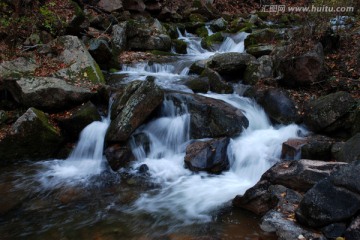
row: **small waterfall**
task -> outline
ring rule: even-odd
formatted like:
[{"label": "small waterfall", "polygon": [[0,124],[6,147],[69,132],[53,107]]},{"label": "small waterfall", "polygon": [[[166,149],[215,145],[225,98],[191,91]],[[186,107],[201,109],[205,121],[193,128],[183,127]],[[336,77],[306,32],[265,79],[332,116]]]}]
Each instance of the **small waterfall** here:
[{"label": "small waterfall", "polygon": [[[242,194],[259,180],[263,173],[279,160],[282,142],[290,138],[299,137],[299,133],[306,131],[297,125],[273,127],[264,111],[254,101],[237,95],[221,94],[204,94],[204,96],[224,101],[235,107],[249,119],[250,125],[240,136],[232,139],[228,147],[228,154],[232,169],[220,175],[212,175],[205,173],[194,174],[184,168],[185,146],[188,138],[181,135],[179,131],[187,130],[189,116],[184,117],[181,111],[175,111],[176,114],[169,114],[154,121],[145,126],[143,130],[150,136],[150,141],[153,148],[146,157],[139,157],[134,166],[137,167],[144,163],[148,165],[152,179],[163,186],[158,191],[144,194],[136,202],[132,211],[143,211],[151,213],[161,219],[165,216],[170,221],[183,224],[200,221],[211,221],[211,212],[232,199],[238,194]],[[180,141],[174,141],[175,134],[180,134]],[[174,109],[172,105],[168,102],[169,109]],[[163,118],[169,118],[165,122]],[[168,113],[174,111],[167,110]],[[176,125],[172,123],[178,121]]]},{"label": "small waterfall", "polygon": [[43,185],[49,187],[53,187],[64,183],[75,184],[80,181],[84,181],[89,177],[99,174],[105,170],[106,166],[105,162],[106,160],[103,154],[105,136],[110,123],[110,111],[112,102],[111,98],[109,105],[108,113],[107,117],[103,117],[101,121],[95,121],[84,128],[80,134],[79,140],[76,146],[67,159],[63,160],[54,160],[46,161],[42,163],[46,168],[48,170],[39,172],[40,181]]},{"label": "small waterfall", "polygon": [[206,25],[205,27],[207,31],[209,37],[210,36],[214,34],[214,33],[211,29],[209,25]]}]

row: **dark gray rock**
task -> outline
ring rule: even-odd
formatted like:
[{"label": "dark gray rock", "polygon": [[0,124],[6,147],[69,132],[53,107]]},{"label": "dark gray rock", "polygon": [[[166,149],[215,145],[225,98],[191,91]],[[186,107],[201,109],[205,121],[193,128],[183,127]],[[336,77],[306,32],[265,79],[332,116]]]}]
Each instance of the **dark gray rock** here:
[{"label": "dark gray rock", "polygon": [[322,227],[331,224],[331,223],[344,222],[351,220],[357,214],[360,209],[360,177],[359,173],[360,169],[360,161],[357,161],[350,164],[342,166],[339,170],[331,174],[331,176],[324,179],[318,183],[305,194],[303,199],[300,203],[299,207],[296,213],[297,220],[301,223],[313,227]]},{"label": "dark gray rock", "polygon": [[[148,80],[142,82],[130,85],[134,94],[130,94],[125,91],[125,94],[118,96],[118,101],[116,98],[113,105],[113,109],[117,109],[112,116],[113,121],[112,121],[107,132],[106,138],[107,142],[123,142],[127,141],[130,136],[136,128],[140,126],[147,118],[151,114],[155,108],[159,106],[162,102],[164,93],[153,81]],[[123,96],[125,95],[129,96],[128,98]]]},{"label": "dark gray rock", "polygon": [[100,0],[97,4],[99,8],[100,8],[108,12],[113,12],[119,10],[120,10],[124,7],[123,6],[122,0]]},{"label": "dark gray rock", "polygon": [[130,147],[128,144],[120,145],[122,144],[115,144],[110,146],[105,149],[104,153],[109,164],[109,165],[113,171],[117,171],[118,170],[122,167],[126,167],[129,163],[135,159]]},{"label": "dark gray rock", "polygon": [[354,218],[346,230],[344,234],[345,239],[348,240],[356,240],[360,239],[360,217],[359,215],[355,218]]},{"label": "dark gray rock", "polygon": [[30,77],[26,78],[22,78],[17,80],[9,80],[5,82],[5,86],[12,95],[15,100],[25,106],[48,110],[52,110],[52,111],[69,107],[88,101],[93,94],[90,90],[84,88],[71,85],[61,79],[50,77]]},{"label": "dark gray rock", "polygon": [[246,50],[246,52],[258,58],[265,55],[270,55],[274,50],[274,45],[268,44],[270,45],[264,45],[258,44],[260,45],[253,45],[249,46]]},{"label": "dark gray rock", "polygon": [[87,102],[87,103],[81,106],[76,108],[69,111],[68,110],[69,115],[66,115],[55,120],[59,121],[58,122],[60,127],[66,136],[70,138],[72,140],[77,140],[81,131],[88,125],[94,121],[100,121],[101,117],[95,105],[90,102]]},{"label": "dark gray rock", "polygon": [[322,46],[321,44],[316,45],[314,50],[303,55],[296,57],[279,57],[280,60],[277,61],[277,71],[282,77],[281,83],[287,86],[291,87],[295,87],[308,86],[318,81],[319,78],[324,70],[324,56]]},{"label": "dark gray rock", "polygon": [[29,108],[11,127],[10,132],[0,140],[0,154],[1,164],[6,164],[6,163],[18,160],[32,160],[45,159],[54,157],[59,148],[62,143],[62,137],[59,132],[49,121],[46,115],[41,111],[34,108]]},{"label": "dark gray rock", "polygon": [[247,66],[248,62],[256,59],[252,55],[244,53],[239,53],[231,52],[229,53],[224,53],[216,55],[208,62],[208,67],[216,71],[221,75],[228,76],[234,76],[238,78],[239,79],[243,77],[245,70]]},{"label": "dark gray rock", "polygon": [[309,160],[303,160],[294,160],[281,162],[276,164],[263,174],[261,180],[266,180],[274,184],[280,184],[285,186],[291,189],[303,192],[308,190],[321,180],[329,176],[332,172],[345,164],[346,163],[328,162]]},{"label": "dark gray rock", "polygon": [[282,143],[282,146],[281,159],[290,160],[299,160],[301,157],[301,149],[307,142],[307,140],[305,139],[291,138],[293,139],[288,139],[286,142]]},{"label": "dark gray rock", "polygon": [[199,78],[189,79],[186,80],[182,83],[190,89],[195,93],[206,93],[210,90],[209,79],[206,77],[197,77]]},{"label": "dark gray rock", "polygon": [[260,79],[269,78],[273,77],[273,61],[271,57],[266,55],[261,57],[256,60],[251,60],[251,61],[247,63],[247,65],[246,69],[244,73],[243,80],[244,83],[250,85],[255,85]]},{"label": "dark gray rock", "polygon": [[344,143],[341,149],[337,155],[337,161],[347,162],[349,163],[358,160],[360,160],[360,133],[357,133],[357,134]]},{"label": "dark gray rock", "polygon": [[103,39],[91,39],[90,42],[89,48],[88,50],[91,55],[98,64],[101,65],[108,64],[112,59],[112,51],[107,41]]},{"label": "dark gray rock", "polygon": [[117,54],[125,50],[127,45],[127,37],[126,33],[127,29],[127,22],[123,22],[115,25],[112,27],[112,38],[111,43],[113,51],[114,49],[115,54]]},{"label": "dark gray rock", "polygon": [[324,136],[318,135],[314,135],[316,136],[310,136],[306,138],[306,142],[301,148],[301,158],[306,159],[319,160],[328,161],[332,160],[332,155],[331,150],[334,143],[334,139]]},{"label": "dark gray rock", "polygon": [[297,122],[299,118],[296,107],[294,103],[290,98],[286,92],[278,89],[269,89],[264,92],[263,96],[258,102],[264,109],[271,119],[278,123],[287,124]]},{"label": "dark gray rock", "polygon": [[190,115],[190,136],[192,139],[213,138],[238,136],[243,130],[243,129],[248,127],[248,121],[241,111],[226,103],[220,100],[210,98],[198,95],[179,93],[170,93],[167,95],[177,103],[185,102],[187,104]]},{"label": "dark gray rock", "polygon": [[210,173],[218,174],[229,169],[229,161],[227,155],[227,147],[229,143],[230,138],[222,138],[220,139],[215,139],[207,141],[200,141],[192,143],[186,148],[185,165],[191,170],[196,172],[199,171],[206,171]]},{"label": "dark gray rock", "polygon": [[346,229],[346,224],[344,223],[335,223],[331,224],[322,228],[321,230],[325,236],[326,237],[330,239],[335,239],[338,237],[343,236],[344,233]]},{"label": "dark gray rock", "polygon": [[253,31],[245,40],[244,45],[245,43],[245,48],[247,49],[251,46],[259,44],[267,44],[271,43],[276,40],[280,40],[284,39],[285,35],[285,32],[282,31],[277,29],[260,29],[262,30]]},{"label": "dark gray rock", "polygon": [[208,78],[209,86],[209,90],[216,93],[220,93],[223,94],[228,93],[232,93],[233,91],[232,85],[228,83],[224,81],[224,80],[220,75],[220,74],[213,70],[208,68],[207,68],[202,72],[201,76],[204,76]]},{"label": "dark gray rock", "polygon": [[305,124],[312,130],[316,132],[322,131],[326,132],[339,130],[339,129],[348,127],[343,124],[338,125],[336,129],[330,127],[338,121],[342,120],[341,118],[349,112],[355,105],[355,101],[349,93],[340,91],[335,93],[324,96],[314,101],[310,102],[306,110],[304,120]]}]

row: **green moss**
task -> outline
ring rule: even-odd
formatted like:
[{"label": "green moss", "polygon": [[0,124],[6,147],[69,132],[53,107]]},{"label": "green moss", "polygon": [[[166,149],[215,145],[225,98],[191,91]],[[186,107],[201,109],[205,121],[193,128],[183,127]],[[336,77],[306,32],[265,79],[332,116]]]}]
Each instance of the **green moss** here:
[{"label": "green moss", "polygon": [[208,36],[208,31],[205,26],[203,26],[201,27],[196,29],[196,35],[198,35],[198,36],[203,38]]},{"label": "green moss", "polygon": [[47,117],[43,111],[42,113],[42,111],[35,108],[31,108],[31,109],[36,115],[41,122],[43,126],[51,132],[57,135],[59,134],[57,130],[55,129],[53,125],[51,125]]},{"label": "green moss", "polygon": [[103,74],[98,65],[95,61],[93,66],[89,66],[84,69],[83,76],[89,79],[91,82],[96,83],[100,83],[104,84],[105,83],[105,79]]},{"label": "green moss", "polygon": [[270,13],[266,12],[257,12],[256,14],[259,18],[263,20],[267,20],[267,19],[270,15]]},{"label": "green moss", "polygon": [[182,54],[186,54],[187,52],[187,43],[181,40],[177,39],[173,40],[172,42],[176,52]]},{"label": "green moss", "polygon": [[203,39],[201,43],[202,47],[208,49],[212,47],[212,46],[216,44],[220,44],[224,39],[224,38],[220,32],[219,32],[217,33],[216,33]]},{"label": "green moss", "polygon": [[195,13],[191,14],[190,13],[189,20],[192,22],[206,22],[207,20],[207,18],[199,14]]}]

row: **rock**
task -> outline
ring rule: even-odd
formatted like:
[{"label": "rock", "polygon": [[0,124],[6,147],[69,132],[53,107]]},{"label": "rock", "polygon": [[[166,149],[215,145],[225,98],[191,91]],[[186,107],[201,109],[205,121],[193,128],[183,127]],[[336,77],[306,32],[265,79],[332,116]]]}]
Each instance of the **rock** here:
[{"label": "rock", "polygon": [[126,9],[130,11],[143,12],[144,12],[144,11],[146,7],[146,6],[143,1],[144,0],[125,0],[124,3],[125,10]]},{"label": "rock", "polygon": [[201,42],[201,46],[205,49],[207,49],[211,50],[215,49],[215,47],[219,45],[223,42],[224,38],[220,32],[216,33],[215,33],[209,36],[204,37]]},{"label": "rock", "polygon": [[35,71],[35,70],[40,66],[36,64],[35,60],[31,58],[20,57],[16,59],[11,61],[5,61],[1,63],[0,64],[0,78],[4,79],[7,78],[15,78],[24,76],[33,75]]},{"label": "rock", "polygon": [[[65,7],[67,10],[67,14],[66,16],[63,20],[62,18],[63,24],[67,25],[66,26],[66,34],[73,35],[79,35],[79,32],[83,31],[82,30],[82,23],[83,23],[85,19],[85,15],[81,7],[74,1],[67,1],[67,6]],[[41,38],[44,40],[44,37]]]},{"label": "rock", "polygon": [[228,93],[228,94],[233,92],[233,88],[231,85],[231,84],[225,82],[223,78],[215,71],[208,68],[202,72],[201,76],[206,76],[208,79],[210,91],[217,93],[224,94]]},{"label": "rock", "polygon": [[65,115],[65,117],[58,118],[57,120],[59,124],[60,127],[71,140],[77,140],[79,137],[81,131],[88,125],[94,121],[101,121],[101,117],[96,107],[91,102],[87,102],[87,103],[81,106],[76,108],[69,111],[70,116]]},{"label": "rock", "polygon": [[122,167],[126,167],[128,163],[129,163],[135,159],[134,155],[132,153],[131,149],[129,145],[114,144],[106,148],[106,149],[104,153],[109,164],[112,170],[115,171],[119,170]]},{"label": "rock", "polygon": [[51,111],[62,109],[73,106],[77,104],[82,103],[88,101],[93,94],[87,89],[71,85],[60,79],[51,77],[29,77],[27,78],[22,78],[18,80],[10,80],[6,81],[6,87],[12,95],[15,100],[23,105],[27,107],[35,107],[40,109],[49,110],[53,110]]},{"label": "rock", "polygon": [[133,93],[127,100],[121,96],[119,101],[115,99],[113,106],[117,111],[112,114],[112,121],[107,132],[106,138],[107,142],[124,142],[128,139],[135,129],[141,125],[153,111],[157,107],[160,105],[163,99],[163,91],[152,81],[148,80],[140,83],[132,87]]},{"label": "rock", "polygon": [[271,57],[269,56],[263,56],[255,60],[251,60],[251,61],[247,63],[247,65],[246,69],[244,73],[243,80],[244,83],[250,85],[255,85],[260,79],[269,78],[273,77],[273,61]]},{"label": "rock", "polygon": [[127,28],[127,24],[128,23],[124,22],[113,26],[112,29],[112,38],[111,43],[113,51],[117,54],[125,50],[127,43],[127,38],[126,34]]},{"label": "rock", "polygon": [[277,196],[272,193],[274,192],[268,189],[272,186],[270,182],[263,180],[265,181],[260,181],[254,186],[246,191],[244,195],[238,195],[233,199],[232,204],[235,207],[242,208],[250,211],[258,215],[263,215],[267,212],[272,209],[278,204],[279,200]]},{"label": "rock", "polygon": [[200,60],[196,61],[190,66],[189,73],[192,74],[196,74],[200,75],[206,68],[206,66],[208,62],[207,58],[206,60]]},{"label": "rock", "polygon": [[247,50],[250,46],[258,44],[268,44],[273,42],[277,40],[283,40],[285,35],[285,32],[283,32],[280,30],[275,29],[271,29],[267,28],[268,29],[263,29],[255,31],[254,31],[249,35],[247,37],[244,42],[245,46],[245,47]]},{"label": "rock", "polygon": [[307,139],[305,144],[301,147],[301,158],[305,159],[309,159],[318,160],[328,161],[332,160],[332,155],[331,150],[334,143],[334,140],[330,138],[324,136],[318,135],[314,135],[316,136],[310,136],[305,139]]},{"label": "rock", "polygon": [[267,171],[263,175],[261,179],[266,180],[274,184],[280,184],[284,186],[294,190],[303,192],[308,190],[321,180],[329,176],[333,171],[346,164],[344,163],[332,162],[328,162],[309,160],[301,159],[303,160],[294,160],[281,162],[276,164]]},{"label": "rock", "polygon": [[227,22],[224,18],[220,18],[213,20],[209,22],[209,27],[210,25],[211,30],[216,32],[221,31],[226,29],[228,23]]},{"label": "rock", "polygon": [[360,209],[360,184],[359,186],[360,177],[359,173],[360,169],[360,161],[357,161],[350,164],[344,165],[334,172],[328,177],[320,181],[305,194],[296,213],[296,217],[299,222],[305,225],[316,228],[325,226],[333,223],[350,221],[357,214]]},{"label": "rock", "polygon": [[[356,133],[360,133],[360,101],[358,101],[357,105],[354,110],[350,112],[349,121],[350,119],[351,130],[351,134],[352,136],[356,134]],[[360,58],[360,55],[359,56]]]},{"label": "rock", "polygon": [[357,133],[356,135],[351,138],[347,141],[345,143],[337,155],[337,161],[347,162],[350,163],[357,160],[360,160],[360,133]]},{"label": "rock", "polygon": [[0,126],[4,123],[5,123],[8,118],[7,114],[4,110],[0,110]]},{"label": "rock", "polygon": [[296,87],[309,86],[317,81],[321,74],[324,70],[324,57],[322,45],[320,43],[314,47],[315,49],[303,55],[296,57],[291,56],[291,57],[280,58],[277,62],[277,71],[282,78],[281,83],[286,86],[292,87]]},{"label": "rock", "polygon": [[346,128],[346,126],[339,125],[336,129],[330,129],[337,121],[341,121],[343,116],[347,114],[352,109],[356,102],[348,92],[338,92],[321,97],[320,98],[309,103],[305,113],[304,121],[307,126],[312,130],[316,132],[329,132],[329,128],[332,132],[342,128]]},{"label": "rock", "polygon": [[132,50],[153,50],[166,51],[170,51],[171,47],[171,38],[167,34],[166,30],[158,20],[156,19],[149,20],[145,19],[138,20],[132,20],[128,21],[127,28],[127,37],[128,47]]},{"label": "rock", "polygon": [[233,76],[241,79],[244,74],[248,62],[252,60],[255,60],[255,57],[245,53],[239,53],[231,52],[229,53],[224,53],[215,55],[208,63],[209,68],[210,68],[218,72],[220,75],[225,76]]},{"label": "rock", "polygon": [[324,49],[324,52],[327,53],[331,53],[335,50],[337,50],[340,46],[340,35],[335,33],[330,27],[329,30],[328,28],[322,36],[321,35],[320,41]]},{"label": "rock", "polygon": [[248,121],[241,111],[226,103],[220,100],[210,98],[198,95],[182,93],[168,93],[169,98],[179,104],[182,102],[186,102],[190,116],[190,138],[193,139],[212,138],[229,137],[234,137],[239,135],[243,130],[243,129],[248,127]]},{"label": "rock", "polygon": [[278,89],[272,88],[274,89],[269,89],[265,91],[263,96],[258,103],[262,106],[271,119],[277,123],[286,124],[297,122],[299,118],[294,102],[290,98],[286,92]]},{"label": "rock", "polygon": [[360,239],[360,216],[358,215],[350,224],[346,230],[344,234],[345,239],[350,240],[355,240]]},{"label": "rock", "polygon": [[112,12],[120,10],[124,7],[123,6],[122,0],[100,0],[97,4],[99,8],[100,8],[108,12]]},{"label": "rock", "polygon": [[342,236],[346,229],[346,224],[344,223],[334,223],[332,224],[331,224],[322,228],[321,230],[325,236],[326,237],[329,239],[334,239],[338,237]]},{"label": "rock", "polygon": [[34,108],[29,108],[11,127],[10,132],[0,142],[0,157],[2,164],[19,160],[32,160],[45,159],[54,157],[62,142],[62,138],[59,132],[49,121],[46,115],[41,111]]},{"label": "rock", "polygon": [[219,139],[214,139],[207,141],[200,141],[192,143],[186,148],[185,165],[191,170],[196,172],[199,171],[206,171],[210,173],[218,174],[229,169],[229,161],[227,155],[227,147],[229,143],[230,139],[228,138],[223,138]]},{"label": "rock", "polygon": [[[101,66],[103,66],[110,63],[109,62],[112,60],[112,51],[107,41],[103,39],[91,39],[90,42],[89,48],[88,50],[91,55],[97,63]],[[103,69],[105,68],[104,66]]]},{"label": "rock", "polygon": [[293,139],[289,139],[285,142],[282,145],[281,159],[290,160],[297,160],[301,158],[301,150],[302,146],[306,144],[308,140],[304,139],[297,139],[291,138]]},{"label": "rock", "polygon": [[53,74],[54,77],[68,79],[73,81],[77,80],[90,81],[94,83],[105,83],[104,77],[98,65],[87,50],[85,46],[76,36],[69,36],[62,36],[52,41],[42,49],[40,49],[40,52],[46,52],[46,48],[54,49],[50,51],[56,52],[60,50],[57,54],[55,60],[69,67],[61,69]]},{"label": "rock", "polygon": [[253,45],[249,46],[246,50],[246,52],[258,58],[259,57],[266,55],[270,55],[274,50],[274,46],[270,44],[268,45],[262,45],[258,44],[260,45]]},{"label": "rock", "polygon": [[175,49],[175,52],[181,54],[186,54],[187,52],[187,43],[185,41],[177,39],[173,39],[175,40],[172,40],[172,43]]},{"label": "rock", "polygon": [[209,79],[206,77],[197,77],[199,78],[189,79],[186,80],[182,83],[190,89],[195,93],[206,93],[210,90]]},{"label": "rock", "polygon": [[288,240],[311,239],[326,240],[326,238],[320,234],[315,232],[311,232],[310,230],[304,228],[291,219],[286,215],[282,213],[275,210],[270,210],[261,220],[260,228],[264,231],[269,232],[275,232],[279,240]]}]

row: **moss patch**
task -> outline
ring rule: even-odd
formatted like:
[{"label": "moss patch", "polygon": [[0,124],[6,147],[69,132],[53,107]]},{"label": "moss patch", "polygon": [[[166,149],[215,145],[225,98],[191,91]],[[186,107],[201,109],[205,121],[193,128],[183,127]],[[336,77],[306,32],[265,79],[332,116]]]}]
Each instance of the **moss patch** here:
[{"label": "moss patch", "polygon": [[203,39],[201,43],[202,47],[208,49],[212,48],[215,44],[219,44],[225,39],[219,31],[218,33],[216,33]]},{"label": "moss patch", "polygon": [[95,61],[93,66],[89,66],[85,68],[83,73],[84,77],[88,78],[92,83],[100,83],[105,84],[105,80],[104,76],[97,63],[96,64]]}]

